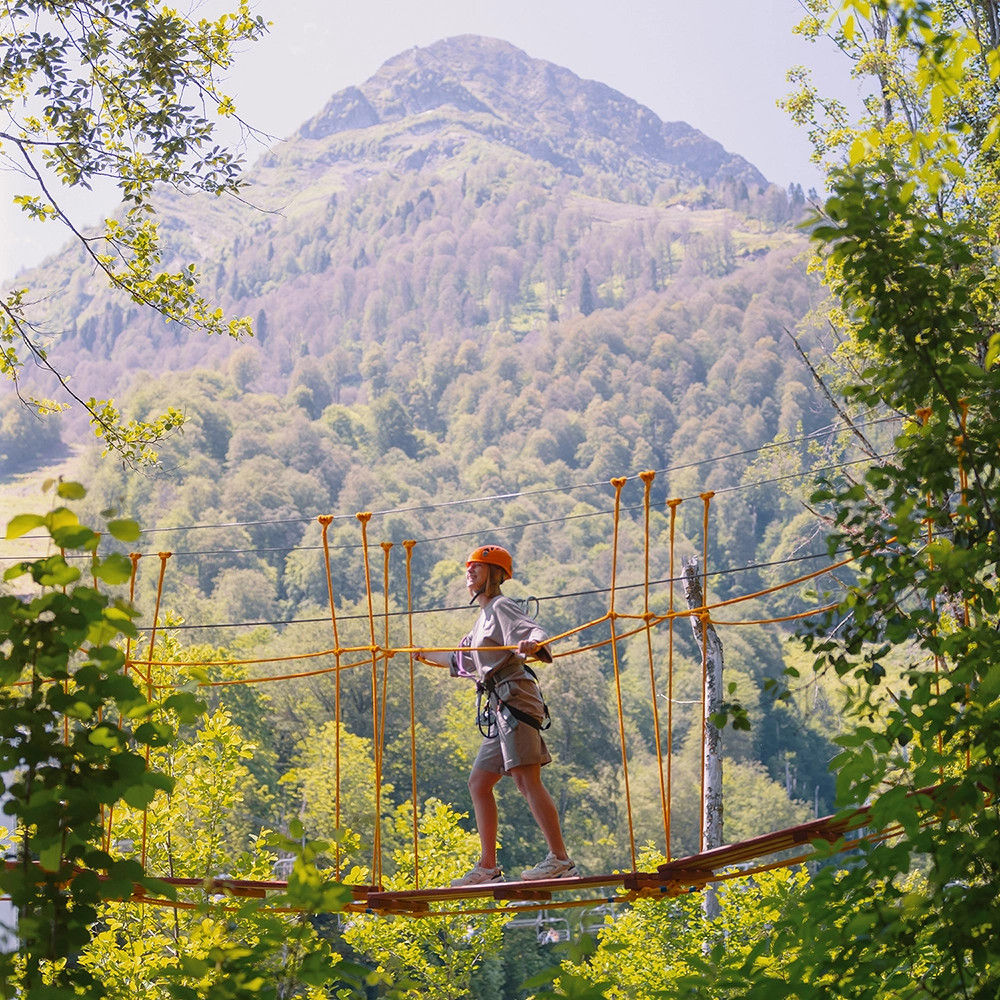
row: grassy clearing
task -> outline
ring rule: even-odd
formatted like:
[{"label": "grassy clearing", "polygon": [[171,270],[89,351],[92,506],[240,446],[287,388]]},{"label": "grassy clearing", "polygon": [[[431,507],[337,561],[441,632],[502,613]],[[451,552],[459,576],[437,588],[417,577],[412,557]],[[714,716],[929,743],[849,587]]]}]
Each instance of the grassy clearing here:
[{"label": "grassy clearing", "polygon": [[0,554],[0,574],[11,560],[44,555],[50,548],[43,538],[23,537],[10,542],[6,538],[6,526],[14,516],[23,513],[41,513],[50,508],[53,502],[51,492],[43,494],[43,487],[46,481],[59,478],[73,479],[82,454],[82,449],[76,449],[60,461],[28,472],[3,477],[0,481]]}]

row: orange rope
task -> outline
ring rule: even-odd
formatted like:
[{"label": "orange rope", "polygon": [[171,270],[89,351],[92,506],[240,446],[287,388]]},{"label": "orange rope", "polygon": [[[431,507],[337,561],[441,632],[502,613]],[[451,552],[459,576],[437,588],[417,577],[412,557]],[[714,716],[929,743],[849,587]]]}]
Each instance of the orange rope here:
[{"label": "orange rope", "polygon": [[[303,654],[291,659],[327,656],[348,652],[364,651],[366,655],[365,659],[312,670],[249,678],[245,677],[211,681],[198,681],[198,687],[219,687],[269,683],[299,679],[335,673],[339,684],[339,671],[352,669],[369,664],[372,646],[346,647],[340,650],[332,649],[310,654]],[[175,688],[176,684],[171,681],[153,685],[156,689]],[[205,661],[204,666],[224,665],[228,666],[233,664],[229,661]]]},{"label": "orange rope", "polygon": [[[340,679],[341,655],[329,552],[328,529],[333,520],[333,515],[321,515],[318,519],[322,527],[322,540],[324,552],[324,563],[328,589],[331,620],[335,649],[335,700],[334,704],[335,726],[335,790],[336,794],[335,813],[335,826],[338,831],[341,826],[341,691]],[[335,838],[334,848],[335,876],[339,881],[341,875],[340,866],[340,850],[339,839]]]},{"label": "orange rope", "polygon": [[[213,687],[276,682],[322,675],[343,669],[352,669],[371,662],[372,644],[291,654],[273,658],[174,661],[142,660],[143,664],[149,663],[153,666],[209,667],[216,666],[239,666],[317,658],[352,652],[365,652],[365,658],[336,666],[282,674],[197,682],[200,687]],[[676,610],[662,615],[650,614],[649,625],[656,626],[680,617],[690,617],[703,611],[724,607],[752,599],[761,595],[790,587],[853,561],[848,559],[764,591],[712,603],[705,608]],[[747,620],[729,620],[712,618],[713,623],[733,626],[773,624],[810,617],[839,606],[835,603],[830,605],[787,616]],[[610,616],[606,613],[602,617],[552,636],[548,644],[593,628],[608,620]],[[568,657],[610,645],[611,639],[602,639],[586,645],[553,653],[554,658]],[[634,629],[616,634],[619,641],[637,634],[646,628],[645,615],[616,612],[614,617],[619,620],[633,619],[644,623]],[[437,651],[451,651],[454,647],[409,646],[393,648],[389,652],[402,654]],[[153,689],[172,689],[177,686],[174,682],[153,683]],[[493,650],[516,648],[515,647],[489,647]],[[375,645],[375,653],[380,653],[381,647]],[[28,683],[18,681],[18,686]]]},{"label": "orange rope", "polygon": [[[386,715],[388,680],[388,662],[395,654],[390,645],[389,639],[389,555],[393,542],[381,542],[383,553],[384,626],[385,648],[379,651],[382,662],[381,711],[379,726],[378,759],[379,763],[376,778],[377,799],[376,806],[380,807],[381,781],[381,770],[384,757]],[[379,882],[381,878],[381,838],[380,836],[379,875]]]},{"label": "orange rope", "polygon": [[[576,655],[583,651],[610,645],[615,675],[623,772],[631,851],[632,872],[636,872],[636,835],[633,818],[621,680],[620,646],[625,640],[641,631],[646,633],[655,736],[660,777],[660,789],[667,859],[671,856],[670,808],[671,804],[673,707],[673,630],[676,617],[697,615],[703,636],[703,702],[707,703],[707,631],[713,623],[712,610],[779,591],[824,574],[851,562],[850,558],[795,579],[755,593],[709,604],[707,588],[710,502],[715,494],[710,492],[700,494],[704,504],[702,558],[703,606],[697,609],[677,611],[674,605],[674,571],[676,515],[681,499],[666,501],[670,511],[670,589],[668,614],[657,615],[650,612],[650,496],[655,473],[650,471],[638,474],[645,485],[644,502],[644,550],[643,613],[637,615],[618,612],[615,606],[619,590],[617,578],[620,541],[620,506],[622,490],[628,477],[615,478],[610,481],[615,488],[614,531],[609,608],[608,612],[600,618],[551,638],[549,644],[608,622],[611,638],[553,655],[562,657]],[[328,528],[333,516],[319,517],[323,530],[323,543],[334,645],[332,650],[256,660],[233,661],[157,661],[153,659],[158,634],[167,560],[172,556],[170,552],[160,552],[160,568],[153,621],[146,658],[137,662],[132,659],[132,640],[126,638],[124,674],[136,670],[145,683],[148,698],[152,700],[154,692],[176,685],[153,681],[153,666],[203,666],[280,662],[334,654],[334,667],[279,676],[201,682],[203,687],[282,680],[334,672],[337,684],[335,700],[336,732],[336,822],[339,829],[341,818],[340,727],[341,723],[340,671],[370,662],[372,670],[373,749],[375,772],[375,824],[372,865],[373,887],[377,888],[383,876],[381,817],[381,798],[387,714],[388,663],[397,655],[432,649],[413,646],[412,569],[412,551],[415,541],[406,541],[406,575],[409,646],[404,649],[393,648],[390,642],[390,542],[381,543],[384,554],[384,633],[382,646],[377,643],[368,546],[367,525],[372,513],[363,511],[356,516],[361,525],[371,645],[342,649],[340,644],[332,580]],[[665,777],[653,655],[652,627],[668,623],[668,709],[666,742],[667,756]],[[410,658],[410,707],[414,861],[414,882],[419,889],[419,842],[414,665]],[[963,464],[967,409],[966,401],[962,400],[961,435],[955,439],[963,504],[968,483]],[[710,874],[706,881],[724,880],[796,863],[812,855],[802,855],[745,871],[723,875]],[[760,625],[805,618],[838,606],[834,605],[789,616],[751,621],[714,622],[731,625]],[[143,811],[141,863],[145,867],[148,860],[148,809]],[[103,836],[105,849],[111,849],[114,811],[109,806]],[[134,601],[139,553],[133,553],[129,597]],[[590,905],[594,901],[575,899],[564,903],[540,902],[533,907]],[[495,907],[490,909],[446,910],[441,915],[460,913],[503,913]],[[342,657],[345,652],[366,652],[365,660],[345,664]],[[706,789],[702,783],[701,838],[704,847]],[[862,839],[875,841],[894,835],[892,831],[884,831]],[[927,528],[927,545],[934,541],[934,525],[928,517]],[[633,629],[621,630],[618,623],[632,620],[642,623]],[[381,697],[378,690],[378,662],[381,658],[383,666]],[[336,878],[340,880],[340,847],[336,845]],[[704,754],[708,720],[702,726],[702,746]],[[970,610],[966,601],[964,623],[968,625]],[[187,906],[192,904],[163,901],[163,905]],[[432,912],[421,912],[413,916],[437,916]],[[359,905],[349,904],[347,909],[359,912]],[[940,670],[940,658],[935,656],[935,671]],[[149,767],[150,748],[146,746],[146,763]],[[154,899],[144,897],[141,902],[159,903]],[[705,873],[693,872],[698,877]]]},{"label": "orange rope", "polygon": [[[260,658],[216,660],[179,660],[159,661],[154,659],[142,661],[155,666],[240,666],[283,662],[327,656],[339,652],[371,652],[371,646],[357,646],[338,649]],[[831,572],[856,560],[852,556],[811,572],[762,590],[709,604],[705,608],[712,610],[744,602],[784,590]],[[213,682],[202,682],[202,686],[245,683],[299,678],[332,671],[333,667],[318,671]],[[748,621],[725,622],[712,619],[718,624],[748,624],[761,625],[794,620],[823,612],[827,608],[819,608],[794,615]],[[585,631],[603,623],[610,616],[606,615],[553,636],[549,641],[554,642]],[[672,611],[668,614],[652,617],[653,624],[660,624],[672,617],[686,617],[703,609]],[[554,655],[565,656],[608,645],[607,639],[596,643]],[[410,647],[415,650],[440,651],[454,647]],[[643,615],[632,615],[616,612],[616,617],[642,619]],[[371,660],[367,656],[365,660],[348,666],[358,666],[362,662],[367,663]],[[668,505],[680,504],[682,500],[668,501]],[[671,584],[674,575],[671,569]]]},{"label": "orange rope", "polygon": [[[744,602],[773,593],[779,592],[785,589],[818,577],[854,562],[856,557],[851,556],[807,574],[804,574],[789,581],[766,588],[747,595],[743,595],[710,604],[706,603],[703,609],[695,610],[710,610]],[[783,621],[780,617],[773,619],[763,619],[758,623],[765,624]]]},{"label": "orange rope", "polygon": [[381,823],[380,808],[381,786],[381,768],[377,679],[377,666],[378,658],[376,642],[368,540],[367,535],[367,525],[373,515],[371,511],[357,513],[356,517],[362,528],[362,544],[371,647],[371,689],[373,724],[373,756],[375,783],[374,829],[372,851],[372,879],[374,884],[380,884],[381,864]]},{"label": "orange rope", "polygon": [[[738,620],[718,619],[713,616],[712,621],[714,625],[741,626],[749,626],[774,624],[804,619],[836,609],[841,605],[839,601],[825,606],[794,614],[765,619]],[[717,607],[722,605],[714,605]]]},{"label": "orange rope", "polygon": [[[666,851],[670,858],[670,810],[672,791],[673,626],[675,617],[698,615],[703,629],[711,622],[710,610],[777,591],[828,572],[852,560],[848,559],[765,590],[709,604],[707,588],[708,535],[711,493],[704,493],[702,578],[705,589],[704,607],[680,612],[674,606],[674,570],[677,500],[670,500],[670,607],[667,614],[657,616],[650,611],[650,498],[654,473],[640,475],[645,483],[643,613],[634,615],[618,612],[615,606],[619,590],[617,578],[620,543],[620,500],[625,478],[610,480],[615,489],[613,560],[609,611],[600,618],[554,637],[550,643],[608,622],[611,639],[554,654],[561,657],[575,655],[584,650],[610,645],[615,671],[623,772],[633,871],[636,867],[635,839],[621,681],[620,643],[641,630],[646,633]],[[330,651],[248,661],[218,661],[200,665],[274,662],[334,653],[335,666],[276,677],[235,679],[202,682],[206,685],[249,683],[335,672],[339,686],[336,698],[337,734],[337,825],[340,821],[341,782],[339,670],[370,663],[372,670],[373,753],[375,757],[376,811],[372,869],[375,882],[382,879],[381,790],[384,764],[388,661],[397,654],[419,652],[412,642],[412,542],[407,544],[407,608],[410,645],[405,650],[393,649],[390,642],[389,584],[391,543],[382,543],[384,558],[384,629],[383,646],[376,641],[368,542],[366,526],[371,514],[357,514],[362,530],[371,645],[351,647],[351,651],[367,652],[366,659],[345,665],[340,644],[333,593],[328,531],[332,518],[319,518],[323,528],[325,560],[335,648]],[[669,627],[667,745],[666,775],[663,769],[663,753],[651,636],[652,628],[666,622]],[[411,763],[413,790],[413,823],[415,874],[418,878],[419,822],[418,770],[416,757],[415,676],[411,657],[410,668]],[[177,661],[153,661],[167,554],[161,553],[161,568],[155,616],[145,674],[148,691],[172,685],[153,683],[152,666],[161,662],[177,667]],[[721,624],[763,624],[817,614],[815,609],[796,616]],[[620,630],[618,622],[633,619],[640,623],[635,629]],[[379,698],[377,665],[380,658],[383,662],[382,692]],[[702,787],[702,840],[704,836],[704,791]],[[706,663],[703,655],[703,698]],[[128,657],[126,669],[133,665]],[[337,877],[340,863],[338,847]]]},{"label": "orange rope", "polygon": [[[343,665],[343,670],[370,663],[371,645],[345,647],[262,658],[213,660],[167,660],[145,659],[141,663],[153,666],[189,667],[238,666],[284,662],[322,657],[352,652],[363,652],[367,654],[364,660]],[[854,561],[853,556],[814,571],[762,590],[709,604],[701,609],[672,611],[663,615],[652,615],[651,624],[658,625],[677,617],[688,617],[703,610],[712,610],[751,600],[792,587],[830,572]],[[198,686],[216,686],[259,683],[301,678],[332,672],[338,667],[329,667],[311,671],[298,672],[255,678],[238,678],[219,681],[202,681]],[[717,624],[746,625],[763,625],[801,619],[839,606],[832,605],[792,615],[741,621],[712,620]],[[560,633],[548,641],[552,643],[595,627],[609,619],[607,612],[599,618]],[[594,643],[552,654],[556,657],[570,656],[610,644],[610,640],[601,640]],[[442,651],[453,647],[419,647],[411,646],[395,652]],[[644,614],[631,615],[616,611],[615,618],[644,620]],[[645,628],[644,624],[631,633],[619,633],[619,639],[638,632]],[[154,684],[154,688],[166,688],[174,686],[168,683]]]},{"label": "orange rope", "polygon": [[[201,681],[198,686],[222,686],[271,682],[308,677],[356,667],[371,661],[372,646],[339,647],[339,643],[337,648],[272,657],[244,659],[208,660],[143,660],[148,665],[181,667],[242,666],[283,662],[356,652],[368,653],[364,660],[314,670],[272,675],[256,678],[237,678],[218,681]],[[652,615],[649,623],[655,626],[679,617],[688,617],[703,610],[712,610],[740,603],[783,590],[831,572],[854,561],[853,556],[765,589],[710,604],[700,610],[673,610],[673,584],[674,568],[671,564],[671,610],[665,615]],[[742,621],[713,620],[716,624],[747,625],[763,625],[800,619],[824,612],[838,606],[832,605],[791,615]],[[552,636],[550,644],[600,625],[609,619],[607,612],[599,618]],[[593,643],[556,653],[553,657],[565,657],[609,645],[611,640],[600,640]],[[615,611],[615,617],[621,619],[633,618],[644,623],[633,631],[618,634],[619,640],[637,633],[646,627],[645,614],[631,615]],[[411,646],[395,652],[446,651],[455,647]],[[671,509],[672,528],[679,499],[667,502]],[[154,684],[154,688],[169,688],[175,686],[170,683]],[[15,682],[20,685],[28,682]]]},{"label": "orange rope", "polygon": [[[235,658],[220,660],[185,660],[143,661],[155,666],[190,667],[198,667],[218,665],[225,666],[243,666],[287,662],[302,659],[308,659],[322,657],[349,652],[370,652],[370,645],[327,649],[304,653],[285,654],[280,656],[244,659],[240,658]],[[288,674],[287,678],[295,678],[297,674]]]},{"label": "orange rope", "polygon": [[644,520],[644,587],[643,616],[645,620],[645,627],[655,741],[665,842],[669,844],[669,807],[666,789],[657,697],[652,640],[651,615],[649,606],[650,558],[650,502],[652,485],[655,477],[655,471],[650,470],[639,473],[644,485],[644,498],[643,502]]},{"label": "orange rope", "polygon": [[[672,756],[673,714],[673,678],[674,631],[675,613],[674,609],[675,593],[675,535],[677,508],[683,500],[675,498],[667,500],[670,511],[670,523],[669,574],[670,580],[668,638],[668,702],[667,745],[667,793],[668,807],[672,801]],[[669,823],[670,814],[668,809],[668,824],[665,854],[668,861],[672,858]]]},{"label": "orange rope", "polygon": [[[409,659],[410,723],[411,749],[411,771],[414,883],[416,889],[420,889],[417,769],[415,695],[414,658],[411,654]],[[403,544],[406,552],[406,575],[408,638],[411,649],[413,645],[412,577],[411,570],[413,548],[417,544],[415,540],[404,540]]]},{"label": "orange rope", "polygon": [[634,825],[632,812],[623,706],[617,638],[615,632],[615,622],[614,609],[618,551],[620,498],[622,489],[627,480],[624,476],[610,480],[615,489],[615,499],[611,583],[611,589],[609,601],[609,620],[611,632],[611,648],[616,689],[623,773],[630,843],[631,858],[633,871],[637,869]]}]

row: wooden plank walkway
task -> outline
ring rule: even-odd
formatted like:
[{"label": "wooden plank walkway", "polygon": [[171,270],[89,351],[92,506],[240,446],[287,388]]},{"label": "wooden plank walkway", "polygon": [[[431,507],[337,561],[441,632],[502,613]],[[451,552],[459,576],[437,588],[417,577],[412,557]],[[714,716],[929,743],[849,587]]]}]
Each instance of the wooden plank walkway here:
[{"label": "wooden plank walkway", "polygon": [[[710,882],[727,877],[725,870],[745,865],[744,875],[785,864],[800,863],[818,855],[821,849],[844,851],[854,849],[868,839],[888,836],[884,830],[866,836],[861,829],[870,823],[870,809],[859,808],[661,864],[656,871],[621,871],[608,874],[546,880],[510,881],[470,886],[449,886],[390,891],[375,885],[348,885],[353,900],[344,907],[347,912],[419,916],[455,913],[454,904],[466,902],[482,908],[474,912],[500,912],[510,904],[515,908],[555,908],[610,901],[625,902],[637,898],[676,896],[704,888]],[[287,891],[288,881],[258,881],[216,877],[206,879],[152,876],[176,888],[199,889],[208,895],[263,899]],[[169,900],[150,895],[138,886],[130,901],[158,905],[178,905]],[[910,794],[934,798],[937,788],[925,788]],[[20,865],[21,861],[6,861],[8,869]],[[797,853],[784,859],[774,857],[790,851]],[[435,904],[444,904],[449,908],[435,909]]]},{"label": "wooden plank walkway", "polygon": [[[510,881],[468,886],[391,890],[369,885],[351,885],[352,902],[347,904],[346,911],[377,914],[421,916],[454,913],[453,904],[467,902],[499,911],[508,904],[531,904],[552,908],[589,902],[614,900],[624,902],[634,898],[671,897],[698,890],[718,878],[724,869],[760,861],[789,850],[806,848],[818,840],[831,845],[843,840],[839,850],[855,848],[860,840],[843,838],[864,826],[870,816],[867,810],[859,809],[847,814],[827,817],[734,844],[667,862],[653,871],[621,871],[608,874],[544,880]],[[262,897],[287,890],[287,881],[260,882],[222,878],[207,879],[161,878],[163,882],[177,887],[202,888],[209,894],[223,894],[238,897]],[[435,904],[446,904],[448,908],[435,908]],[[149,897],[141,897],[148,902],[155,902]],[[801,855],[790,862],[802,860]]]}]

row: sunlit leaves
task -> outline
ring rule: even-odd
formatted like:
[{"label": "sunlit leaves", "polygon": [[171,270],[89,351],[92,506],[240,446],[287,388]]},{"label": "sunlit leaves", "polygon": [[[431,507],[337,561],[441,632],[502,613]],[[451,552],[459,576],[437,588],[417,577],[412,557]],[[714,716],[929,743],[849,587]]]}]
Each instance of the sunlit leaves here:
[{"label": "sunlit leaves", "polygon": [[[0,104],[10,118],[0,156],[27,178],[35,175],[47,187],[41,194],[19,193],[13,201],[36,220],[61,219],[113,285],[136,303],[155,309],[168,320],[239,338],[250,329],[246,318],[227,321],[220,310],[198,294],[194,267],[161,271],[157,227],[150,217],[157,184],[220,194],[239,190],[241,166],[240,154],[213,144],[212,107],[219,118],[233,118],[236,105],[219,88],[218,79],[242,44],[258,39],[266,29],[263,19],[252,14],[246,1],[215,19],[194,20],[155,0],[69,4],[25,0],[5,5],[0,16]],[[111,401],[79,400],[90,413],[97,435],[127,462],[140,466],[157,462],[155,443],[181,424],[173,412],[149,422],[123,421]],[[114,177],[126,210],[108,221],[101,237],[83,236],[61,209],[52,176],[63,185],[88,187],[95,178]],[[16,347],[21,344],[76,398],[36,337],[24,289],[6,295],[0,322],[0,371],[16,382],[24,362]]]},{"label": "sunlit leaves", "polygon": [[17,515],[8,522],[5,537],[9,540],[17,539],[32,530],[45,524],[45,519],[42,515],[26,514]]},{"label": "sunlit leaves", "polygon": [[107,525],[107,529],[118,541],[129,542],[135,541],[139,538],[140,532],[138,523],[130,519],[110,520]]},{"label": "sunlit leaves", "polygon": [[[781,977],[794,979],[801,997],[823,997],[830,982],[843,998],[996,994],[997,950],[984,944],[996,919],[996,900],[983,902],[977,887],[995,884],[1000,868],[992,818],[984,810],[983,791],[996,787],[1000,701],[993,695],[973,696],[995,667],[997,646],[996,541],[1000,487],[995,451],[1000,432],[994,405],[998,298],[996,164],[984,148],[997,126],[994,56],[983,57],[989,32],[975,33],[966,7],[911,0],[897,5],[873,4],[869,29],[853,35],[873,42],[857,63],[881,78],[884,119],[862,122],[851,140],[850,161],[832,173],[833,192],[815,235],[825,257],[827,283],[843,307],[835,314],[849,338],[841,351],[852,372],[844,390],[852,401],[904,415],[893,458],[858,481],[820,490],[815,497],[835,528],[830,543],[853,551],[860,576],[839,607],[836,627],[820,628],[811,639],[817,666],[857,682],[847,707],[853,724],[832,764],[843,804],[869,803],[875,827],[895,835],[843,874],[820,873],[803,913],[778,925],[776,934],[794,948],[809,942]],[[746,991],[751,996],[771,997],[769,980]],[[915,790],[937,785],[932,799]],[[958,879],[966,891],[950,891]]]},{"label": "sunlit leaves", "polygon": [[[16,901],[19,911],[16,948],[0,955],[3,980],[20,996],[104,996],[101,986],[78,964],[66,961],[86,944],[105,889],[96,869],[113,866],[111,856],[97,848],[103,837],[104,808],[124,802],[143,809],[174,786],[172,778],[148,770],[143,756],[132,752],[135,745],[172,743],[175,730],[160,706],[148,701],[125,672],[125,656],[115,643],[134,634],[134,609],[92,587],[62,551],[83,552],[93,578],[118,585],[130,578],[131,562],[119,553],[99,556],[100,534],[81,524],[70,508],[58,505],[45,514],[16,516],[7,537],[22,537],[30,531],[45,531],[60,552],[8,568],[7,579],[30,577],[36,591],[24,597],[0,596],[0,685],[0,771],[4,772],[5,811],[15,820],[14,840],[30,863],[0,869],[0,892]],[[134,863],[110,873],[118,886],[144,882],[141,866]],[[86,494],[78,483],[62,482],[53,484],[59,500],[73,502]],[[115,532],[128,539],[139,530],[131,521],[118,521]]]}]

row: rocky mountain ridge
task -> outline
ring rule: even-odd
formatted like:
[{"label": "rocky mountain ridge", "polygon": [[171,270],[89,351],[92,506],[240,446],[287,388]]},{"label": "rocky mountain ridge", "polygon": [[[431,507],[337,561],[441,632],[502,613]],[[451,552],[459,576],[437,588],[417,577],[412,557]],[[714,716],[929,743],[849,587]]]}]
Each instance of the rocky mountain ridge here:
[{"label": "rocky mountain ridge", "polygon": [[[584,166],[618,169],[630,160],[645,160],[648,169],[681,170],[700,183],[718,183],[728,179],[765,187],[767,182],[756,168],[685,122],[662,122],[650,109],[599,82],[585,80],[563,67],[533,58],[511,44],[493,39],[467,35],[442,40],[424,48],[415,48],[390,59],[366,83],[336,93],[321,113],[301,127],[293,138],[319,142],[356,130],[403,122],[413,139],[433,129],[434,115],[460,116],[469,132],[487,140],[501,143],[579,177]],[[598,145],[583,150],[587,140]]]}]

